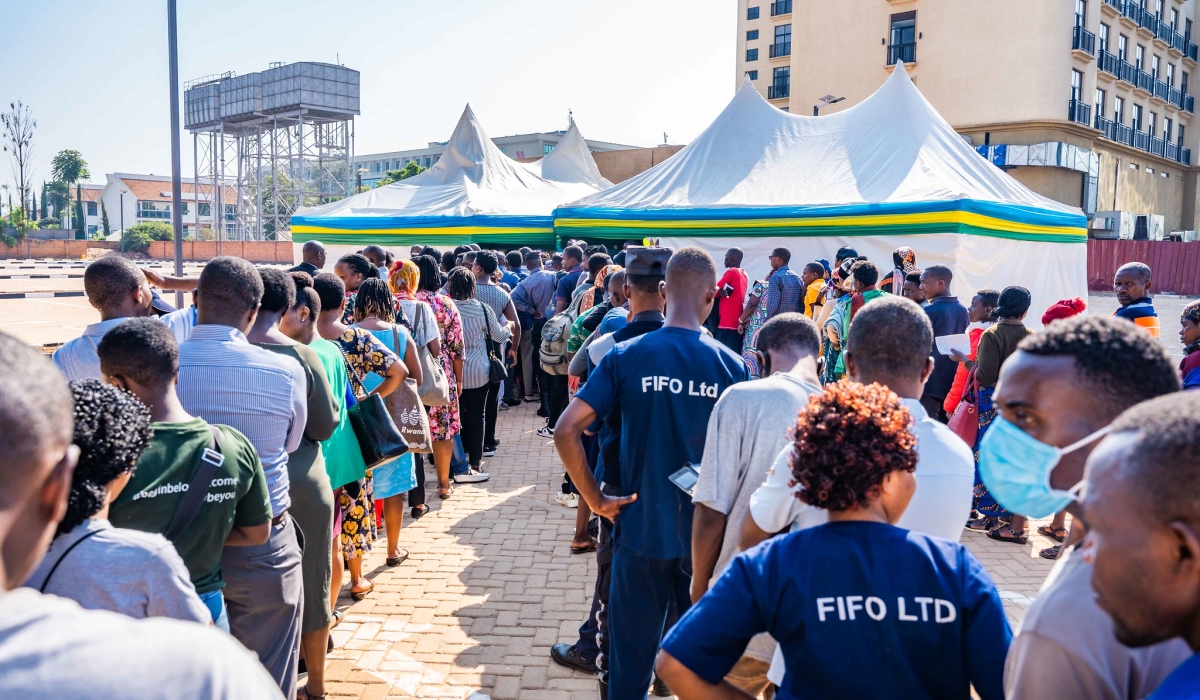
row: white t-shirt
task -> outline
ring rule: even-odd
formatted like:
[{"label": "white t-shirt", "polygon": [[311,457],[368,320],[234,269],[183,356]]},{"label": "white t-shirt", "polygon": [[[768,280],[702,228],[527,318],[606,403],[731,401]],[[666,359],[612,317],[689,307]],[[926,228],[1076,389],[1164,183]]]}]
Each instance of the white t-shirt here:
[{"label": "white t-shirt", "polygon": [[181,344],[189,339],[197,323],[197,308],[192,305],[158,317],[171,330],[176,339],[177,344]]},{"label": "white t-shirt", "polygon": [[90,700],[94,698],[119,698],[126,700],[279,700],[283,694],[257,658],[229,635],[207,625],[162,618],[137,620],[113,612],[85,610],[72,601],[23,588],[0,593],[0,698],[32,698],[53,697],[59,700]]},{"label": "white t-shirt", "polygon": [[[918,400],[901,399],[915,419],[912,431],[917,440],[918,463],[915,471],[916,489],[911,501],[896,526],[917,532],[958,542],[971,509],[974,480],[974,459],[971,449],[947,427],[929,416]],[[759,529],[768,532],[777,532],[791,526],[792,531],[823,524],[828,521],[827,511],[807,505],[795,496],[800,486],[791,486],[792,476],[791,463],[792,445],[787,445],[781,450],[766,480],[751,497],[750,513]],[[777,648],[768,676],[776,685],[782,682],[784,672],[782,656]]]}]

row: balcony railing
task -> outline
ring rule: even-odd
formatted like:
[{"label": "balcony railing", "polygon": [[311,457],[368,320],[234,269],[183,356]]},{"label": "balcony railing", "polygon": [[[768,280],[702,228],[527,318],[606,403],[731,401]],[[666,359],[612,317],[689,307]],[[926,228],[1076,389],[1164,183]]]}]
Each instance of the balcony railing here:
[{"label": "balcony railing", "polygon": [[780,0],[770,4],[770,14],[772,17],[792,13],[792,0]]},{"label": "balcony railing", "polygon": [[1107,4],[1116,9],[1117,9],[1119,12],[1122,4],[1122,0],[1103,0],[1105,4]]},{"label": "balcony railing", "polygon": [[779,99],[788,98],[790,94],[790,84],[780,84],[778,85],[772,85],[768,86],[768,99]]},{"label": "balcony railing", "polygon": [[1180,104],[1181,109],[1190,113],[1194,113],[1194,99],[1192,95],[1183,94],[1182,97],[1183,98]]},{"label": "balcony railing", "polygon": [[1092,124],[1101,134],[1106,139],[1139,149],[1152,154],[1187,165],[1191,164],[1191,151],[1180,144],[1174,144],[1137,130],[1131,127],[1104,118],[1098,114]]},{"label": "balcony railing", "polygon": [[1105,4],[1117,9],[1121,14],[1137,23],[1141,27],[1146,28],[1158,38],[1182,53],[1193,61],[1197,61],[1197,48],[1188,35],[1181,35],[1177,30],[1150,11],[1143,8],[1139,3],[1132,0],[1103,0]]},{"label": "balcony railing", "polygon": [[1150,74],[1135,68],[1135,79],[1134,86],[1148,93],[1152,92],[1154,79]]},{"label": "balcony railing", "polygon": [[791,53],[791,45],[790,41],[785,43],[780,43],[769,45],[769,56],[772,58],[789,56]]},{"label": "balcony railing", "polygon": [[1139,70],[1133,65],[1121,60],[1117,56],[1102,50],[1099,54],[1099,69],[1156,96],[1189,112],[1193,111],[1194,98],[1181,90],[1161,81],[1155,79],[1149,74]]},{"label": "balcony railing", "polygon": [[1182,93],[1178,88],[1170,87],[1168,94],[1167,101],[1172,104],[1176,105],[1180,105],[1182,101]]},{"label": "balcony railing", "polygon": [[1157,97],[1165,101],[1170,97],[1170,87],[1164,82],[1160,80],[1152,80],[1152,94]]},{"label": "balcony railing", "polygon": [[1069,108],[1068,119],[1074,122],[1088,126],[1092,125],[1091,116],[1091,106],[1086,103],[1073,99],[1069,101]]},{"label": "balcony railing", "polygon": [[887,47],[888,51],[887,56],[887,65],[894,65],[897,63],[913,63],[916,61],[915,56],[916,43],[910,43],[894,44]]},{"label": "balcony railing", "polygon": [[1080,26],[1075,26],[1073,33],[1072,49],[1084,51],[1090,55],[1095,55],[1095,34]]}]

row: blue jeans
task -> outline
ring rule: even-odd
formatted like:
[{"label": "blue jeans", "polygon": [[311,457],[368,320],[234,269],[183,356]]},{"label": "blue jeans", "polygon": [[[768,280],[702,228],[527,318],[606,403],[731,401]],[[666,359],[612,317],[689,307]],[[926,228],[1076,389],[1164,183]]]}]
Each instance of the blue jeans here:
[{"label": "blue jeans", "polygon": [[464,447],[460,435],[455,435],[453,439],[453,450],[451,464],[451,476],[466,474],[469,470],[469,465]]},{"label": "blue jeans", "polygon": [[230,630],[227,610],[224,601],[223,594],[221,589],[198,595],[209,611],[213,620],[214,626],[229,634]]}]

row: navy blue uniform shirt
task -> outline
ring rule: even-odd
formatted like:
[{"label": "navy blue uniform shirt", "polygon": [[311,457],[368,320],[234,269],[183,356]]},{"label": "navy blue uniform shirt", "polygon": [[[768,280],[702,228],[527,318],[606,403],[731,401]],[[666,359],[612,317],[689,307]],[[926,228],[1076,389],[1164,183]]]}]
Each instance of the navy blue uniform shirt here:
[{"label": "navy blue uniform shirt", "polygon": [[[935,337],[964,334],[969,323],[967,309],[953,296],[942,296],[931,301],[924,309],[930,320]],[[948,396],[959,364],[937,351],[936,342],[931,352],[935,362],[934,369],[924,389],[924,396],[943,398]]]},{"label": "navy blue uniform shirt", "polygon": [[[743,360],[720,343],[697,331],[666,327],[616,345],[603,358],[577,396],[603,417],[618,405],[621,409],[619,484],[623,494],[637,494],[638,500],[623,507],[615,522],[614,542],[649,558],[669,559],[690,557],[693,506],[690,498],[667,478],[688,463],[701,463],[709,415],[722,391],[748,377]],[[606,478],[611,479],[610,468],[605,465]]]}]

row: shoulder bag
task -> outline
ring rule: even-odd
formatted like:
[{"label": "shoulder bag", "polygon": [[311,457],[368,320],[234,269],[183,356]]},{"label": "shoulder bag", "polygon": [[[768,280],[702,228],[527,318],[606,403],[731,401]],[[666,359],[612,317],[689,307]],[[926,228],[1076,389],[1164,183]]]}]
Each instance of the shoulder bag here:
[{"label": "shoulder bag", "polygon": [[[418,361],[422,371],[422,378],[416,389],[423,405],[432,407],[445,405],[449,403],[449,383],[440,358],[434,358],[426,345],[417,345]],[[413,324],[421,322],[422,318],[414,318],[412,323],[408,322],[403,311],[403,303],[401,303],[401,310],[398,317],[416,338]],[[411,300],[414,305],[413,309],[420,309],[420,304],[428,304],[418,300]],[[414,312],[414,316],[419,316],[418,312]]]},{"label": "shoulder bag", "polygon": [[508,372],[502,357],[502,350],[500,344],[492,339],[491,332],[494,317],[489,307],[480,301],[485,317],[484,337],[489,363],[489,383],[504,382],[508,377]]},{"label": "shoulder bag", "polygon": [[349,377],[363,395],[357,398],[356,403],[348,408],[349,420],[359,444],[361,453],[368,469],[393,458],[401,456],[409,450],[409,445],[397,427],[388,410],[383,397],[376,394],[367,394],[343,351],[343,356],[346,360]]},{"label": "shoulder bag", "polygon": [[958,406],[948,421],[948,427],[965,442],[968,446],[973,448],[977,439],[979,427],[978,399],[979,386],[977,378],[977,367],[970,370],[967,380],[968,388]]},{"label": "shoulder bag", "polygon": [[[425,410],[418,392],[418,384],[410,378],[404,381],[398,389],[385,398],[385,404],[400,433],[409,445],[409,453],[432,453],[432,439],[428,416]],[[398,349],[400,340],[397,328],[393,327],[393,336]]]}]

